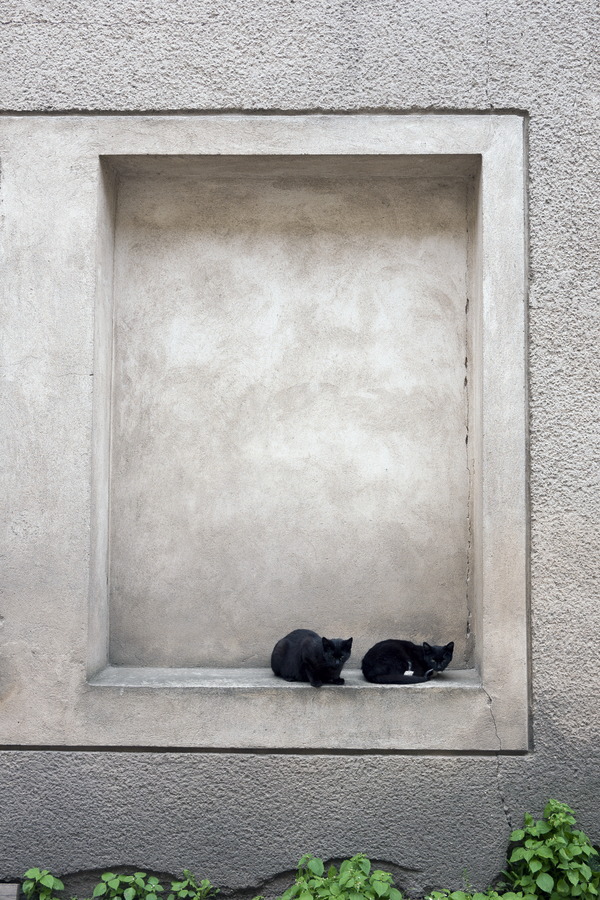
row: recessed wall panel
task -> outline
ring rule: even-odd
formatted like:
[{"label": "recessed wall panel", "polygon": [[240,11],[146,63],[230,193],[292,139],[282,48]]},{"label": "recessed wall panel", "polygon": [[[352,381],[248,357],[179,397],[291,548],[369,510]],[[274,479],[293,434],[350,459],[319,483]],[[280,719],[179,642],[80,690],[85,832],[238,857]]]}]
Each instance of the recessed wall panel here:
[{"label": "recessed wall panel", "polygon": [[329,636],[355,637],[355,666],[373,641],[390,636],[456,642],[455,664],[465,665],[469,536],[469,478],[466,441],[468,404],[466,312],[469,178],[407,175],[398,161],[346,164],[340,174],[317,159],[310,165],[262,158],[259,171],[250,160],[187,172],[185,166],[142,172],[130,166],[119,178],[115,231],[113,372],[110,501],[110,660],[120,665],[266,667],[274,641],[294,627],[310,627]]}]

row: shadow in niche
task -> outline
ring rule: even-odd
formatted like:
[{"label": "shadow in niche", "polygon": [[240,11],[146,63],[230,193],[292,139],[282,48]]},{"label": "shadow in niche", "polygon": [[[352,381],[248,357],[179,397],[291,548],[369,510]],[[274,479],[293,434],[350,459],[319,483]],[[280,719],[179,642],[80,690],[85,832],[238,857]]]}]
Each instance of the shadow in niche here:
[{"label": "shadow in niche", "polygon": [[[80,870],[60,876],[65,886],[64,897],[77,898],[86,898],[91,897],[94,887],[101,879],[103,872],[109,871],[120,874],[142,871],[157,877],[165,889],[166,895],[171,882],[180,878],[182,873],[174,874],[151,869],[141,864],[126,866],[107,866],[102,869]],[[246,887],[237,887],[215,884],[219,889],[219,897],[229,900],[252,900],[258,895],[270,900],[280,897],[294,882],[297,869],[291,868],[261,879]],[[395,886],[404,894],[410,896],[422,896],[424,892],[419,877],[422,870],[401,866],[387,860],[371,859],[372,868],[388,871],[393,875]],[[332,864],[339,866],[345,857],[333,857],[325,860],[325,869]],[[184,865],[200,878],[208,877],[204,871],[196,872],[192,860]],[[348,851],[349,858],[354,851]]]}]

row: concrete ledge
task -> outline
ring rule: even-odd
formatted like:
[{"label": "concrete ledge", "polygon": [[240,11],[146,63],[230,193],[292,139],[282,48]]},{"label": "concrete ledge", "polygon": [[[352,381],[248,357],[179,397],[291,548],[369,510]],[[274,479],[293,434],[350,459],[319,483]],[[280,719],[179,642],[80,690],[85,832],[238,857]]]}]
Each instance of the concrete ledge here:
[{"label": "concrete ledge", "polygon": [[20,885],[15,883],[9,884],[0,884],[0,900],[16,900],[19,891]]},{"label": "concrete ledge", "polygon": [[[267,668],[184,668],[108,666],[89,681],[90,685],[98,687],[147,688],[196,688],[226,690],[253,689],[258,690],[274,690],[315,691],[308,683],[289,682],[277,677]],[[376,685],[365,680],[359,669],[345,669],[343,673],[346,682],[344,686],[324,685],[322,689],[337,691],[358,690],[371,692],[376,691],[435,690],[477,689],[481,687],[481,681],[476,670],[452,670],[426,683],[413,685]]]},{"label": "concrete ledge", "polygon": [[[358,669],[345,671],[345,686],[325,686],[317,691],[308,684],[287,682],[274,676],[269,669],[187,669],[107,667],[87,684],[85,703],[94,732],[93,741],[119,745],[128,743],[132,718],[136,720],[136,742],[154,746],[288,750],[389,751],[469,751],[519,749],[501,746],[490,700],[476,670],[454,670],[425,684],[408,686],[376,685],[366,682]],[[108,733],[97,727],[98,712],[108,703],[115,714]],[[174,723],[173,730],[163,725],[169,721]]]}]

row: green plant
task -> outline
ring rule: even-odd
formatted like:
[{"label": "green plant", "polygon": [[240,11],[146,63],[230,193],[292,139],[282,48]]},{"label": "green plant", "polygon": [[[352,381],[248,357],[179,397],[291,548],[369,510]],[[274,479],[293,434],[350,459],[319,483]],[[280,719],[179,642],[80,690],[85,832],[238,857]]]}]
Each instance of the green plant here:
[{"label": "green plant", "polygon": [[565,804],[551,798],[545,807],[543,819],[535,821],[531,815],[525,815],[523,828],[513,831],[510,838],[513,848],[508,860],[508,869],[504,874],[515,889],[523,891],[526,895],[547,900],[563,900],[570,897],[585,900],[596,900],[600,892],[600,872],[598,868],[598,855],[585,833],[572,827],[576,822],[572,809]]},{"label": "green plant", "polygon": [[158,880],[155,876],[147,876],[145,872],[136,872],[131,875],[108,873],[102,873],[101,881],[93,890],[92,899],[101,897],[105,900],[158,900],[157,894],[164,891]]},{"label": "green plant", "polygon": [[219,893],[219,889],[214,887],[208,879],[204,879],[199,882],[189,869],[184,869],[182,879],[171,883],[171,893],[168,895],[167,900],[206,900],[215,896]]},{"label": "green plant", "polygon": [[433,891],[428,895],[427,900],[537,900],[536,895],[525,894],[518,892],[509,891],[505,892],[499,892],[490,888],[484,892],[456,891],[443,890],[439,891]]},{"label": "green plant", "polygon": [[64,884],[47,870],[34,867],[27,870],[24,875],[24,880],[22,886],[23,893],[28,900],[52,900],[55,891],[60,891],[64,889]]},{"label": "green plant", "polygon": [[323,860],[308,854],[300,859],[294,885],[284,892],[280,900],[337,900],[402,900],[402,894],[392,885],[392,874],[379,870],[371,871],[371,863],[365,855],[358,854],[342,862],[338,871],[334,865],[330,866],[326,875]]}]

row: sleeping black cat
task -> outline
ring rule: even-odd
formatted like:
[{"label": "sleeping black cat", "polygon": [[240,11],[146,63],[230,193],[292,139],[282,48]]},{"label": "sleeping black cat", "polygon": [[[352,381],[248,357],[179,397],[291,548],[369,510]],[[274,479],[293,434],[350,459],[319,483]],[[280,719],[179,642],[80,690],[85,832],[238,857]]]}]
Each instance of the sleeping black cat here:
[{"label": "sleeping black cat", "polygon": [[308,681],[313,687],[318,688],[325,684],[343,685],[345,680],[339,676],[343,666],[351,655],[352,638],[346,640],[321,638],[316,632],[306,629],[297,629],[278,641],[272,651],[271,666],[274,673],[288,681]]},{"label": "sleeping black cat", "polygon": [[425,642],[421,645],[404,640],[389,639],[379,642],[369,649],[362,661],[362,671],[365,679],[371,682],[383,684],[411,684],[425,682],[446,668],[452,658],[454,642],[450,642],[444,646],[435,646]]}]

